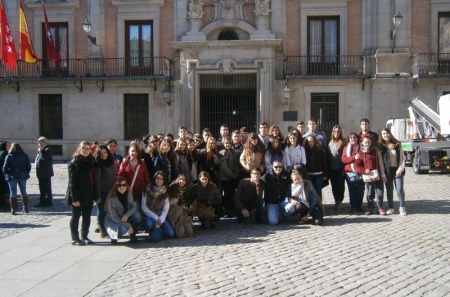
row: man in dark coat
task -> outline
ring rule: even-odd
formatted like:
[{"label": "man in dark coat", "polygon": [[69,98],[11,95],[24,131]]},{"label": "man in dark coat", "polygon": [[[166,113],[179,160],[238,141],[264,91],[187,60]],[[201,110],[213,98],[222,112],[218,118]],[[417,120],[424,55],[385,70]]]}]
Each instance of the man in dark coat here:
[{"label": "man in dark coat", "polygon": [[261,175],[261,171],[260,168],[253,168],[251,171],[251,177],[242,179],[239,184],[234,196],[234,204],[238,219],[238,223],[243,223],[245,219],[251,216],[250,212],[256,209],[256,214],[255,223],[259,224],[263,223],[263,203],[264,205],[263,196],[265,188],[265,183],[260,179]]},{"label": "man in dark coat", "polygon": [[36,169],[36,174],[39,182],[40,198],[39,203],[35,207],[52,207],[52,195],[51,178],[54,174],[53,167],[53,161],[52,152],[45,137],[39,137],[38,142],[38,153],[35,161]]},{"label": "man in dark coat", "polygon": [[9,206],[7,202],[6,198],[9,198],[9,188],[8,184],[5,179],[3,172],[3,167],[7,154],[8,156],[9,147],[9,143],[6,141],[1,140],[3,141],[0,141],[0,211],[9,211]]}]

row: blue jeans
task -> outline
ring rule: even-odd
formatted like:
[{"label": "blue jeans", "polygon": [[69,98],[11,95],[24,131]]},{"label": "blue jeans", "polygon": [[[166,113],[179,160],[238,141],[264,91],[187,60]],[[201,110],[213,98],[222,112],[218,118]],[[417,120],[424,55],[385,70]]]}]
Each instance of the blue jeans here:
[{"label": "blue jeans", "polygon": [[[137,226],[141,221],[141,215],[137,212],[136,212],[128,218],[127,222],[128,222],[132,225],[134,233],[135,235],[137,232]],[[128,230],[127,226],[123,225],[120,225],[118,229],[118,237],[119,239],[123,237],[128,231]]]},{"label": "blue jeans", "polygon": [[277,204],[267,203],[266,206],[267,213],[268,219],[268,223],[271,225],[275,225],[279,223],[280,205],[281,204]]},{"label": "blue jeans", "polygon": [[322,193],[323,178],[323,174],[319,174],[315,175],[310,174],[311,181],[318,196],[323,200]]},{"label": "blue jeans", "polygon": [[145,217],[144,221],[146,226],[149,230],[149,240],[153,242],[157,242],[162,240],[163,238],[164,237],[169,238],[173,238],[175,234],[174,228],[172,227],[170,223],[167,219],[163,222],[159,228],[156,227],[156,222],[153,218],[149,217]]},{"label": "blue jeans", "polygon": [[330,181],[332,189],[333,196],[336,203],[338,202],[342,202],[344,197],[345,187],[345,178],[342,173],[343,172],[343,168],[338,168],[340,169],[331,169],[330,174]]},{"label": "blue jeans", "polygon": [[26,190],[26,186],[27,180],[25,179],[13,179],[8,181],[10,192],[10,198],[16,198],[17,194],[17,184],[19,185],[20,193],[21,191],[21,196],[24,197],[28,196]]},{"label": "blue jeans", "polygon": [[398,177],[398,178],[395,177],[397,169],[397,167],[389,167],[389,173],[387,177],[387,181],[385,185],[386,189],[386,194],[388,202],[388,207],[390,208],[394,208],[393,199],[393,188],[395,184],[395,186],[400,207],[404,207],[405,195],[403,186],[404,182],[403,176]]},{"label": "blue jeans", "polygon": [[347,174],[345,177],[349,194],[350,204],[352,209],[354,209],[362,207],[362,203],[364,195],[364,183],[362,180],[355,182],[351,182],[348,177]]}]

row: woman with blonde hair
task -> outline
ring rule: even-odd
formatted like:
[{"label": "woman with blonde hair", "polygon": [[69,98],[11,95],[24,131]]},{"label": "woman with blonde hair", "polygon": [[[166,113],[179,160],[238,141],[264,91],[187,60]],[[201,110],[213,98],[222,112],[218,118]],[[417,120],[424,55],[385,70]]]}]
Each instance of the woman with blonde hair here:
[{"label": "woman with blonde hair", "polygon": [[335,125],[332,130],[328,147],[328,155],[330,162],[330,181],[333,195],[335,202],[335,209],[338,210],[341,208],[342,202],[344,198],[345,187],[344,164],[341,157],[345,146],[346,146],[346,141],[343,135],[343,131],[340,125]]},{"label": "woman with blonde hair", "polygon": [[244,149],[240,157],[240,163],[245,172],[243,178],[247,178],[250,177],[250,173],[253,168],[259,168],[262,173],[265,172],[265,148],[264,144],[255,132],[251,132],[248,137],[247,141],[244,145]]},{"label": "woman with blonde hair", "polygon": [[[73,159],[68,165],[69,178],[68,185],[68,189],[66,195],[66,203],[72,207],[72,217],[70,221],[70,228],[72,239],[72,245],[80,246],[94,243],[88,237],[89,230],[91,219],[91,214],[95,197],[94,194],[94,188],[92,178],[95,160],[91,153],[91,144],[87,141],[82,141],[77,148],[73,155]],[[78,228],[80,217],[82,217],[81,238],[79,237]]]},{"label": "woman with blonde hair", "polygon": [[118,177],[113,184],[107,196],[105,207],[106,216],[105,219],[105,228],[111,240],[111,244],[117,244],[117,240],[122,238],[126,234],[128,233],[130,237],[130,243],[137,243],[137,239],[136,235],[138,231],[138,226],[141,221],[141,216],[138,211],[138,207],[133,198],[132,192],[127,181],[124,177]]},{"label": "woman with blonde hair", "polygon": [[206,148],[201,150],[200,151],[198,161],[198,172],[204,171],[208,172],[211,181],[216,184],[219,189],[220,187],[218,173],[220,165],[220,161],[219,152],[217,144],[216,138],[209,136],[206,141]]}]

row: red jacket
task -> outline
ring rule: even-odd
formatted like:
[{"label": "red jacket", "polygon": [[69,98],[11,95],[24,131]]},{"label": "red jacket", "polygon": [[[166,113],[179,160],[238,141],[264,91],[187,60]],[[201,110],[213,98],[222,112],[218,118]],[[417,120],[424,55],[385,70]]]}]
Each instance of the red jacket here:
[{"label": "red jacket", "polygon": [[[357,160],[356,161],[355,156],[358,152],[361,155],[360,145],[357,146],[357,150],[349,144],[343,149],[341,160],[345,164],[344,171],[347,172],[353,172],[353,170],[351,165],[354,164],[354,168],[360,173],[362,174],[364,170],[361,163],[361,158]],[[349,146],[351,148],[351,152],[350,156],[347,156],[347,152]]]},{"label": "red jacket", "polygon": [[[142,196],[143,192],[144,192],[145,186],[150,180],[147,168],[145,164],[142,160],[138,160],[138,165],[140,165],[139,170],[137,174],[133,188],[133,197],[136,199]],[[126,157],[120,165],[118,175],[124,177],[131,186],[135,173],[134,167],[129,164],[130,157]]]}]

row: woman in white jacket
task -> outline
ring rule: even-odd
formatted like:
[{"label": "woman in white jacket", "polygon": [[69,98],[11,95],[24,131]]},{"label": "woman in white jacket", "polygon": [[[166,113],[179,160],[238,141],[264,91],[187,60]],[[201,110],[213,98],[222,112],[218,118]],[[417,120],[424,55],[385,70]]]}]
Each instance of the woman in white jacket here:
[{"label": "woman in white jacket", "polygon": [[147,184],[146,188],[143,195],[142,204],[142,210],[144,214],[144,222],[149,231],[149,241],[154,242],[162,241],[163,237],[168,238],[173,238],[175,234],[174,229],[166,218],[170,207],[169,199],[167,195],[167,177],[163,171],[157,171],[154,176],[151,183]]}]

